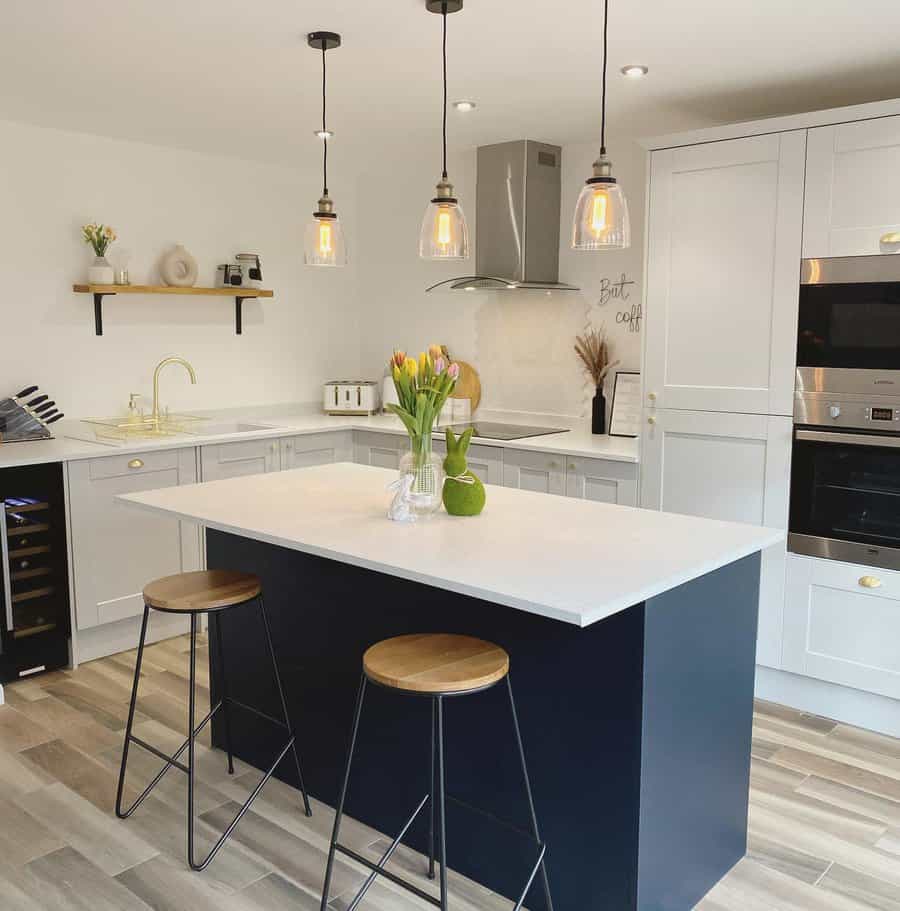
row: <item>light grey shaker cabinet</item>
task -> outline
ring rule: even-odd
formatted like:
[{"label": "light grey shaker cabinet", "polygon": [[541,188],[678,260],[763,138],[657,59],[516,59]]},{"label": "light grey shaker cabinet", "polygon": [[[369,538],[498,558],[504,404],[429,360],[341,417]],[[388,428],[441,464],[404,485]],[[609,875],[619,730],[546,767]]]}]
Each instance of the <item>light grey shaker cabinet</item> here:
[{"label": "light grey shaker cabinet", "polygon": [[[503,451],[500,447],[472,444],[467,451],[467,467],[486,484],[503,485]],[[433,450],[443,458],[446,454],[446,444],[444,439],[436,437],[433,443]]]},{"label": "light grey shaker cabinet", "polygon": [[334,431],[288,437],[280,439],[280,467],[284,470],[353,460],[353,446],[352,431]]},{"label": "light grey shaker cabinet", "polygon": [[503,457],[503,484],[507,487],[561,495],[566,494],[566,457],[558,454],[507,449]]},{"label": "light grey shaker cabinet", "polygon": [[620,505],[637,506],[638,494],[638,466],[634,463],[570,456],[566,458],[566,494],[572,497]]},{"label": "light grey shaker cabinet", "polygon": [[400,459],[409,449],[409,441],[406,435],[366,431],[354,431],[354,450],[353,461],[357,463],[398,470]]},{"label": "light grey shaker cabinet", "polygon": [[143,453],[118,455],[68,463],[71,542],[77,628],[85,629],[139,615],[143,608],[142,589],[153,578],[199,569],[201,562],[199,530],[195,525],[138,511],[115,501],[117,495],[193,483],[197,481],[195,449],[190,448]]},{"label": "light grey shaker cabinet", "polygon": [[900,115],[813,128],[808,133],[803,239],[803,258],[809,258],[896,254],[900,249],[900,183],[896,178],[900,165]]},{"label": "light grey shaker cabinet", "polygon": [[203,481],[207,481],[265,473],[279,470],[281,465],[281,456],[280,441],[276,439],[253,439],[226,443],[205,445],[200,448],[201,477]]}]

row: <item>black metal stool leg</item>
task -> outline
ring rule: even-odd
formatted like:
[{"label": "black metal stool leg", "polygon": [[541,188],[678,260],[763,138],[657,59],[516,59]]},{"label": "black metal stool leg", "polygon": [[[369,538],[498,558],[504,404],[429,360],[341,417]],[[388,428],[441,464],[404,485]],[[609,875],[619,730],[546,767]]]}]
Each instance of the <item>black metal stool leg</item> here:
[{"label": "black metal stool leg", "polygon": [[[533,798],[519,723],[509,673],[506,679],[512,717],[519,754],[531,820],[533,834],[535,839],[541,846],[540,869],[547,911],[553,911],[553,907],[545,861],[545,849],[542,842]],[[532,878],[529,882],[517,908],[521,906],[533,879],[533,873]]]},{"label": "black metal stool leg", "polygon": [[224,732],[228,763],[228,773],[234,775],[234,769],[229,708],[229,699],[227,685],[227,675],[224,655],[222,631],[222,624],[224,617],[224,612],[209,618],[215,627],[215,631],[220,668],[221,702],[224,715]]},{"label": "black metal stool leg", "polygon": [[345,804],[353,758],[355,750],[358,731],[365,695],[367,680],[363,673],[360,683],[354,717],[349,751],[339,800],[335,813],[335,818],[326,869],[320,911],[327,911],[334,862],[336,850],[339,839],[340,826]]},{"label": "black metal stool leg", "polygon": [[187,823],[188,827],[188,861],[192,869],[198,870],[202,867],[196,863],[194,852],[194,786],[195,764],[195,721],[196,649],[197,627],[197,614],[191,612],[190,630],[189,688],[188,755]]},{"label": "black metal stool leg", "polygon": [[431,726],[431,758],[429,772],[429,861],[428,876],[433,881],[435,877],[435,770],[436,748],[436,725],[437,701],[435,697],[432,701]]},{"label": "black metal stool leg", "polygon": [[444,737],[443,708],[443,698],[439,696],[435,698],[437,711],[437,737],[438,741],[437,752],[438,782],[440,829],[440,905],[441,911],[447,911],[448,904],[446,843],[446,797]]},{"label": "black metal stool leg", "polygon": [[143,615],[131,697],[127,722],[116,797],[116,815],[120,818],[125,819],[134,811],[136,804],[127,811],[122,811],[122,802],[127,762],[132,735],[132,731],[138,693],[144,648],[150,608],[145,603]]},{"label": "black metal stool leg", "polygon": [[259,594],[258,600],[263,622],[268,649],[271,657],[274,675],[280,699],[285,723],[290,739],[290,746],[294,759],[299,783],[303,798],[305,814],[308,818],[312,816],[312,812],[302,773],[296,744],[296,740],[282,684],[268,618],[262,594]]}]

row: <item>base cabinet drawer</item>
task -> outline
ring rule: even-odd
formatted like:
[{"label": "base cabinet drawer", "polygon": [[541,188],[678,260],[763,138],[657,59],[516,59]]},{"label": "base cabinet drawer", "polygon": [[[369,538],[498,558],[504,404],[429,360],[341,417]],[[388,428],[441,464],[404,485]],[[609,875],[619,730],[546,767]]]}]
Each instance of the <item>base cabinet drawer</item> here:
[{"label": "base cabinet drawer", "polygon": [[900,699],[900,573],[798,555],[788,554],[783,665],[786,670],[866,691]]},{"label": "base cabinet drawer", "polygon": [[294,436],[280,439],[281,455],[281,469],[285,470],[339,462],[351,461],[353,457],[352,431],[338,431]]},{"label": "base cabinet drawer", "polygon": [[507,449],[504,454],[503,463],[503,486],[533,491],[562,495],[566,494],[566,460],[564,456],[556,454],[521,450]]},{"label": "base cabinet drawer", "polygon": [[[467,451],[467,468],[480,479],[483,483],[499,485],[503,485],[503,451],[500,447],[472,444]],[[446,440],[436,435],[433,441],[433,451],[439,454],[442,458],[446,456]]]},{"label": "base cabinet drawer", "polygon": [[133,510],[115,500],[118,495],[197,482],[195,449],[191,448],[126,456],[115,456],[69,463],[69,511],[76,619],[78,629],[85,629],[139,615],[143,609],[142,588],[154,578],[200,568],[200,537],[196,525]]},{"label": "base cabinet drawer", "polygon": [[569,456],[566,460],[566,492],[568,496],[583,499],[620,505],[637,506],[638,494],[638,466],[632,463]]},{"label": "base cabinet drawer", "polygon": [[397,434],[363,431],[355,431],[354,436],[354,447],[353,461],[362,464],[399,470],[400,459],[409,449],[408,436]]},{"label": "base cabinet drawer", "polygon": [[201,475],[203,482],[259,474],[280,470],[281,462],[280,449],[281,443],[278,439],[255,439],[216,444],[207,444],[200,448]]}]

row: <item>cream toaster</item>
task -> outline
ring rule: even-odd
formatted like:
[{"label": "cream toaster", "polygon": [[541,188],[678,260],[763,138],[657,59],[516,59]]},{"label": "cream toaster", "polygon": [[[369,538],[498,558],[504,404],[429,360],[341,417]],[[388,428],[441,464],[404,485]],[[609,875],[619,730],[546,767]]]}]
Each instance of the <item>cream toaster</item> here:
[{"label": "cream toaster", "polygon": [[378,383],[370,381],[362,381],[341,380],[325,383],[323,397],[323,408],[326,414],[345,415],[368,415],[377,413],[380,407]]}]

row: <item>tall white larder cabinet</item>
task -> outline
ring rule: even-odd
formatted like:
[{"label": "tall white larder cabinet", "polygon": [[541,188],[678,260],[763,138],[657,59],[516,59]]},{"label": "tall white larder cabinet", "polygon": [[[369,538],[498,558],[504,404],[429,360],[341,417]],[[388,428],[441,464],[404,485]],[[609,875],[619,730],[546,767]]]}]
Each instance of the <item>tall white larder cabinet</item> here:
[{"label": "tall white larder cabinet", "polygon": [[[792,411],[802,229],[806,131],[799,130],[655,151],[651,153],[648,232],[641,485],[641,503],[643,507],[787,528]],[[783,617],[786,547],[781,544],[764,553],[757,662],[780,668]]]}]

